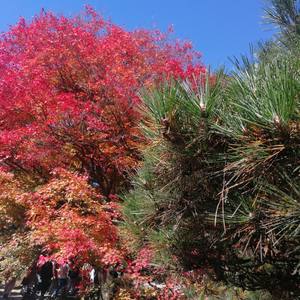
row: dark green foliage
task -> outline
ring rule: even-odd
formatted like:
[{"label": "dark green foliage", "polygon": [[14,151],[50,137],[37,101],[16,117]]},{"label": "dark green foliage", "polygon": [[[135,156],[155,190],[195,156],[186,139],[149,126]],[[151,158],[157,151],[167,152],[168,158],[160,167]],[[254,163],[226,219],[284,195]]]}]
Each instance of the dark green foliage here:
[{"label": "dark green foliage", "polygon": [[300,299],[300,58],[300,4],[298,0],[271,0],[266,15],[268,21],[279,26],[277,39],[260,46],[251,60],[245,57],[235,61],[236,71],[227,77],[222,71],[216,75],[207,74],[206,78],[199,78],[197,82],[168,82],[154,90],[144,92],[142,96],[144,103],[141,109],[145,121],[141,126],[149,142],[144,151],[143,163],[133,178],[133,190],[124,197],[125,230],[134,236],[133,244],[137,249],[148,244],[156,250],[155,263],[172,272],[203,270],[212,279],[248,290],[268,290],[274,299]]},{"label": "dark green foliage", "polygon": [[214,77],[209,74],[196,83],[176,82],[167,83],[154,91],[143,93],[144,104],[142,108],[145,117],[142,126],[149,143],[144,152],[144,163],[133,180],[133,190],[125,197],[126,228],[136,236],[136,247],[149,244],[157,250],[157,263],[159,263],[159,253],[164,253],[161,263],[171,269],[179,271],[203,268],[213,270],[214,278],[249,290],[266,289],[282,297],[295,296],[300,287],[300,189],[299,170],[300,138],[299,107],[300,84],[298,72],[294,70],[295,65],[285,55],[266,63],[252,63],[246,59],[237,66],[237,70],[230,79],[221,73]]},{"label": "dark green foliage", "polygon": [[297,71],[299,68],[299,60],[294,58],[299,58],[300,42],[300,0],[266,0],[265,16],[264,17],[265,23],[269,24],[276,29],[275,37],[271,40],[264,43],[260,43],[256,51],[256,55],[261,61],[268,62],[272,62],[274,58],[285,56],[294,61],[294,64],[298,65]]},{"label": "dark green foliage", "polygon": [[279,28],[281,32],[285,35],[291,36],[294,34],[300,35],[300,4],[299,0],[268,0],[269,4],[265,11],[266,11],[265,19],[267,23],[274,25]]}]

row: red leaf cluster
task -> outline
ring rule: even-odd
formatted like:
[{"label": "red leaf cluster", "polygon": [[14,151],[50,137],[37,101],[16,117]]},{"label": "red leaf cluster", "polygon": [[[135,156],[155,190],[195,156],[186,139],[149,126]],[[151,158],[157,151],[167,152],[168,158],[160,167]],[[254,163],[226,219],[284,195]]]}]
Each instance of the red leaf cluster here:
[{"label": "red leaf cluster", "polygon": [[116,192],[126,177],[127,169],[135,166],[139,156],[137,148],[140,141],[140,135],[136,126],[140,118],[135,109],[139,101],[137,93],[141,87],[148,86],[164,78],[173,77],[188,77],[206,71],[201,64],[194,64],[198,57],[189,43],[169,42],[168,35],[153,31],[140,30],[129,32],[102,19],[89,7],[83,15],[73,18],[58,17],[50,13],[43,12],[29,24],[23,19],[0,39],[0,129],[1,133],[0,144],[0,158],[14,169],[26,169],[44,176],[52,169],[58,167],[71,167],[81,172],[87,172],[90,180],[96,183],[107,196]]}]

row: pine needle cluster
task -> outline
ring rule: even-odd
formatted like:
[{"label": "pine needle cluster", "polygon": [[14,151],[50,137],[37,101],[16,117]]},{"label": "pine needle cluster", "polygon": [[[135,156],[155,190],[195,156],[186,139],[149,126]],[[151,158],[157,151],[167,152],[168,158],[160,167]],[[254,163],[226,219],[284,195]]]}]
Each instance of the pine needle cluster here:
[{"label": "pine needle cluster", "polygon": [[208,270],[213,279],[249,290],[268,290],[277,297],[293,299],[298,296],[300,287],[300,116],[300,93],[299,60],[294,50],[267,59],[253,60],[246,58],[236,62],[236,71],[229,76],[221,72],[204,76],[193,81],[169,81],[153,90],[144,91],[142,95],[144,102],[141,108],[144,117],[141,126],[148,143],[143,152],[143,163],[134,176],[132,191],[124,197],[125,231],[131,234],[134,247],[139,248],[146,245],[156,250],[155,263],[169,270],[179,272],[201,269]]}]

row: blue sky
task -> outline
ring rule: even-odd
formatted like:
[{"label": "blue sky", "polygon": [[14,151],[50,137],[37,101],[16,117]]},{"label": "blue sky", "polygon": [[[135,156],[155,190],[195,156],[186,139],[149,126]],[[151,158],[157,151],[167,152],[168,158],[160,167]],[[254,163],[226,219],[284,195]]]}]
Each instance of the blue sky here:
[{"label": "blue sky", "polygon": [[264,0],[159,0],[37,0],[8,0],[1,3],[0,24],[0,31],[5,31],[22,16],[29,19],[39,12],[42,8],[67,15],[73,15],[81,11],[85,4],[90,4],[107,18],[120,25],[130,30],[138,28],[157,28],[165,31],[170,25],[174,26],[176,38],[190,40],[193,44],[195,49],[202,53],[204,62],[211,65],[215,68],[224,64],[230,69],[229,57],[237,56],[248,52],[249,44],[270,38],[273,33],[262,24],[262,20]]}]

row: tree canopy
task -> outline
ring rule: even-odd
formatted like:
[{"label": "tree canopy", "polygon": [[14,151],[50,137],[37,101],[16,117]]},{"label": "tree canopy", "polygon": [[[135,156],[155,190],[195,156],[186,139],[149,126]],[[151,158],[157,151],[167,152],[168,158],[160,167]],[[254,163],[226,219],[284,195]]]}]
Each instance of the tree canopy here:
[{"label": "tree canopy", "polygon": [[[173,41],[167,33],[143,30],[129,32],[105,20],[88,6],[81,15],[70,18],[43,11],[29,22],[23,19],[0,37],[0,156],[1,180],[0,225],[6,230],[1,231],[2,270],[7,271],[9,264],[8,256],[19,262],[19,253],[10,253],[12,245],[18,244],[24,256],[35,257],[40,251],[64,259],[76,258],[77,262],[107,265],[119,263],[125,250],[119,245],[116,224],[120,218],[116,193],[127,188],[129,183],[127,174],[137,167],[140,156],[139,148],[145,141],[137,126],[140,120],[140,114],[136,108],[140,101],[138,92],[141,87],[150,87],[158,82],[170,78],[190,78],[206,71],[200,60],[200,55],[192,49],[191,44]],[[26,265],[23,259],[15,270],[20,274],[31,262],[30,258]]]}]

